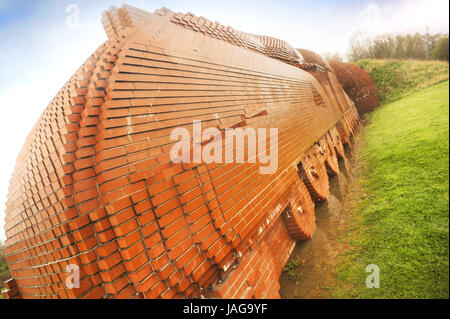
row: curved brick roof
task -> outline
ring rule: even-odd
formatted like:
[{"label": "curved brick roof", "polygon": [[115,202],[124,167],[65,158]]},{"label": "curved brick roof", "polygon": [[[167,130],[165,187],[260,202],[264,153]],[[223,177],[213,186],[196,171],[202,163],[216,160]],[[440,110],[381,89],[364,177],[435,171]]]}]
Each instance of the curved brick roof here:
[{"label": "curved brick roof", "polygon": [[[328,177],[338,170],[337,159],[344,156],[343,146],[358,127],[358,116],[353,104],[341,88],[333,73],[310,64],[302,70],[303,57],[283,41],[267,37],[249,35],[193,15],[174,14],[165,8],[151,13],[127,6],[112,8],[103,15],[103,23],[109,37],[78,70],[49,104],[28,137],[20,154],[11,181],[6,210],[6,255],[13,278],[5,295],[11,297],[36,298],[44,297],[71,298],[131,297],[160,298],[207,296],[232,297],[277,297],[276,281],[296,240],[310,238],[315,230],[314,201],[326,200],[328,193]],[[193,120],[202,120],[203,127],[278,128],[278,168],[275,174],[260,174],[258,163],[200,164],[174,164],[168,154],[175,141],[170,140],[170,133],[174,127],[183,127],[191,131]],[[65,284],[68,264],[80,265],[80,288],[70,289]]]},{"label": "curved brick roof", "polygon": [[237,46],[251,50],[283,61],[295,65],[303,62],[302,56],[292,47],[287,42],[273,37],[256,35],[238,31],[229,26],[225,26],[217,22],[213,22],[203,17],[199,17],[194,15],[190,12],[186,14],[180,13],[175,13],[166,8],[156,10],[153,14],[130,6],[125,5],[120,9],[112,7],[103,14],[102,22],[109,37],[115,37],[118,32],[136,26],[142,26],[155,19],[155,16],[161,17],[164,22],[169,21],[190,30],[206,35],[206,36],[225,41]]},{"label": "curved brick roof", "polygon": [[378,94],[375,86],[369,75],[361,68],[356,65],[349,63],[334,61],[329,61],[334,73],[337,77],[343,88],[347,94],[353,101],[360,115],[373,111],[379,104]]},{"label": "curved brick roof", "polygon": [[332,70],[327,60],[320,55],[310,50],[304,49],[297,49],[297,51],[301,54],[303,58],[305,63],[315,64],[318,65],[328,71],[332,71]]}]

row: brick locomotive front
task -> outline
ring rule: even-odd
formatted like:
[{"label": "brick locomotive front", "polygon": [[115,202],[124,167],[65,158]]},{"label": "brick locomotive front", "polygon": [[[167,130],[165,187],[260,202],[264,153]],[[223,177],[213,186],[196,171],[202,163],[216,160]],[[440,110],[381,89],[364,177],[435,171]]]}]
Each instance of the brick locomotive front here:
[{"label": "brick locomotive front", "polygon": [[[10,298],[181,298],[188,297],[253,298],[279,298],[278,278],[296,242],[311,238],[315,229],[314,203],[326,200],[329,194],[328,178],[339,172],[339,160],[345,157],[344,146],[349,145],[360,124],[358,112],[327,61],[311,51],[294,49],[285,42],[274,38],[247,34],[191,14],[178,14],[164,8],[151,13],[125,5],[121,8],[113,7],[104,13],[102,22],[109,37],[77,71],[49,104],[28,137],[20,154],[11,180],[6,211],[6,256],[12,277],[3,296]],[[215,128],[222,132],[227,128],[278,128],[278,164],[274,174],[260,174],[260,163],[174,163],[169,156],[175,142],[169,137],[173,128],[184,128],[192,132],[193,121],[201,121],[203,129]],[[67,279],[72,264],[79,270],[79,287],[68,287]],[[252,145],[245,144],[246,159]]]}]

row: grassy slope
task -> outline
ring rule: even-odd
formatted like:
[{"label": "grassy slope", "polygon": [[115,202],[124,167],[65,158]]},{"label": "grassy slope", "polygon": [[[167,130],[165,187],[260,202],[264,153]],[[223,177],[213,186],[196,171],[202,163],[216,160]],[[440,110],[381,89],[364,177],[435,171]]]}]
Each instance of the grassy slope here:
[{"label": "grassy slope", "polygon": [[[1,291],[6,288],[5,287],[4,283],[7,279],[11,278],[6,261],[5,256],[4,258],[3,251],[4,245],[0,240],[0,291]],[[1,298],[1,293],[0,295],[0,300]]]},{"label": "grassy slope", "polygon": [[[370,123],[364,132],[366,143],[362,151],[366,167],[363,183],[365,190],[359,211],[355,213],[355,230],[349,234],[352,249],[348,250],[345,263],[338,269],[338,277],[342,283],[341,287],[347,283],[351,284],[337,290],[335,296],[349,298],[449,298],[449,96],[449,82],[447,81],[381,107],[371,114]],[[365,285],[365,266],[373,263],[380,267],[380,289],[367,289]]]},{"label": "grassy slope", "polygon": [[381,105],[395,101],[404,96],[418,91],[422,89],[449,79],[449,63],[440,61],[425,61],[407,60],[403,61],[393,60],[360,60],[356,64],[365,69],[369,74],[377,87],[380,98]]}]

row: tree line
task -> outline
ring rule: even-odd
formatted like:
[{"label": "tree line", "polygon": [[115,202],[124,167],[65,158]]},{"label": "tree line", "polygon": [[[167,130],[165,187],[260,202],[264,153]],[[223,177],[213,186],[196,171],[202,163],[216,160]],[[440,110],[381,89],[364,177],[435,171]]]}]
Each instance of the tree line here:
[{"label": "tree line", "polygon": [[401,34],[386,33],[373,36],[369,36],[361,32],[356,32],[349,38],[350,46],[350,50],[347,57],[350,62],[355,62],[364,59],[395,59],[438,60],[449,61],[449,35],[440,33],[434,34],[427,33]]}]

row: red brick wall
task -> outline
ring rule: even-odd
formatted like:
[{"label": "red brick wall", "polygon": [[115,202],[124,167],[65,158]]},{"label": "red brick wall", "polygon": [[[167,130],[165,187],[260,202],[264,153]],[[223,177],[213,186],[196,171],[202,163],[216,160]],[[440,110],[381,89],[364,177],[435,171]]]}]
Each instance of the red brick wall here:
[{"label": "red brick wall", "polygon": [[[326,200],[328,183],[325,157],[315,143],[331,133],[336,150],[348,139],[359,119],[353,105],[336,83],[331,73],[321,74],[320,82],[309,73],[299,68],[290,48],[282,41],[261,40],[264,45],[256,50],[250,50],[244,45],[236,45],[220,30],[224,26],[215,25],[216,37],[224,37],[225,41],[171,21],[164,14],[149,15],[145,25],[122,24],[120,30],[113,30],[108,41],[99,48],[73,76],[51,102],[28,137],[19,158],[12,178],[6,213],[6,256],[15,284],[9,297],[38,298],[159,298],[193,297],[205,294],[213,286],[216,295],[245,297],[249,294],[262,297],[276,297],[278,277],[295,240],[311,237],[315,228],[312,200]],[[278,128],[279,149],[278,168],[275,174],[261,175],[258,163],[206,164],[174,164],[168,155],[173,144],[169,137],[173,127],[184,127],[192,131],[192,120],[202,120],[203,127],[227,127]],[[268,281],[260,282],[248,277],[249,286],[223,291],[216,284],[221,280],[231,288],[236,285],[233,276],[249,269],[249,274],[266,273]],[[66,288],[67,268],[71,263],[80,266],[80,288]],[[298,165],[304,168],[303,183],[299,178]],[[286,249],[274,252],[274,242]],[[230,265],[239,265],[234,271]]]}]

